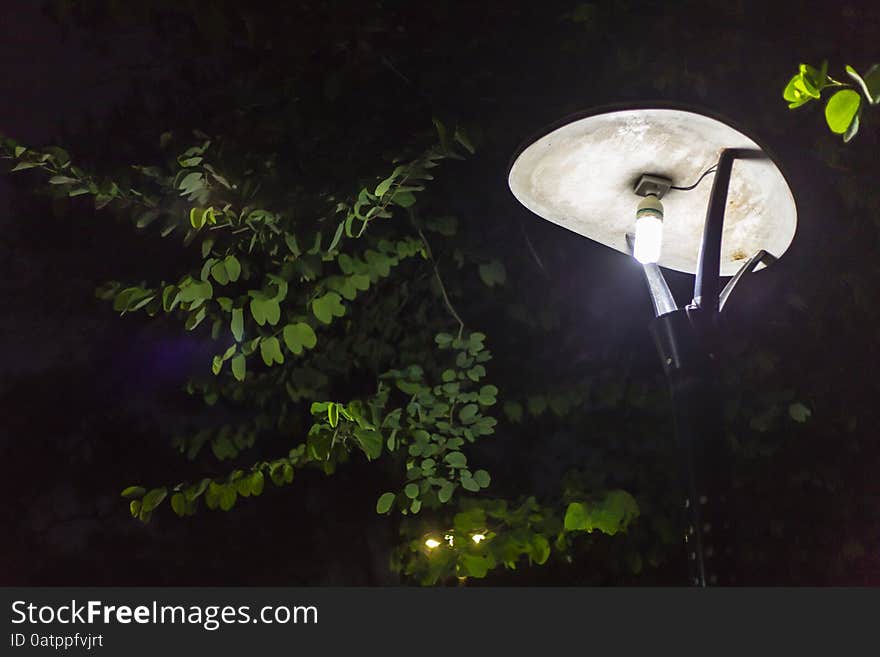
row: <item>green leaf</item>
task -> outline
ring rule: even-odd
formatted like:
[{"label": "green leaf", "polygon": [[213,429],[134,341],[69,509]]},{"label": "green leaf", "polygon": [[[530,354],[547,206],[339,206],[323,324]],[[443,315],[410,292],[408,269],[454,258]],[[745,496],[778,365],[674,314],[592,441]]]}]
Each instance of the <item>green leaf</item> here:
[{"label": "green leaf", "polygon": [[377,186],[374,191],[374,195],[377,197],[381,197],[389,190],[395,179],[397,175],[393,174],[381,182]]},{"label": "green leaf", "polygon": [[162,299],[163,309],[167,312],[172,312],[179,302],[179,289],[176,285],[165,286],[162,295]]},{"label": "green leaf", "polygon": [[275,363],[282,364],[284,361],[284,357],[280,347],[279,340],[274,336],[264,338],[260,343],[260,347],[261,355],[265,364],[269,367]]},{"label": "green leaf", "polygon": [[451,237],[455,235],[457,231],[457,226],[458,222],[456,217],[452,216],[440,216],[426,221],[426,228],[435,232],[437,232],[446,237]]},{"label": "green leaf", "polygon": [[831,131],[837,134],[842,134],[846,133],[860,108],[861,101],[861,97],[856,91],[849,89],[845,89],[837,92],[829,99],[825,109],[825,115],[826,121]]},{"label": "green leaf", "polygon": [[465,534],[471,534],[478,531],[482,531],[486,529],[486,513],[484,509],[479,507],[475,507],[458,513],[453,517],[453,524],[456,531]]},{"label": "green leaf", "polygon": [[250,300],[249,308],[250,307],[252,317],[258,325],[263,326],[267,322],[268,316],[268,307],[269,301],[263,297],[255,297]]},{"label": "green leaf", "polygon": [[246,374],[246,363],[245,356],[240,353],[231,359],[231,366],[234,377],[239,381],[244,381]]},{"label": "green leaf", "polygon": [[294,258],[298,258],[301,254],[301,252],[295,235],[291,233],[285,233],[284,238],[285,238],[285,242]]},{"label": "green leaf", "polygon": [[792,109],[802,106],[814,98],[802,90],[801,76],[798,74],[792,77],[784,89],[783,94],[784,99],[789,102],[789,108]]},{"label": "green leaf", "polygon": [[339,404],[335,403],[329,403],[327,410],[328,421],[331,427],[335,428],[338,424],[339,420]]},{"label": "green leaf", "polygon": [[217,282],[222,285],[226,285],[230,281],[226,267],[223,261],[217,261],[210,268],[210,273]]},{"label": "green leaf", "polygon": [[497,284],[500,285],[506,281],[506,271],[504,266],[499,260],[492,260],[490,263],[479,265],[479,274],[482,281],[489,287],[493,287]]},{"label": "green leaf", "polygon": [[466,472],[462,472],[461,479],[461,484],[464,489],[473,492],[477,492],[481,489],[477,481],[472,478],[474,477],[467,475],[466,477]]},{"label": "green leaf", "polygon": [[499,389],[493,385],[487,385],[480,388],[478,395],[478,401],[481,405],[488,406],[496,404],[496,397]]},{"label": "green leaf", "polygon": [[124,489],[121,494],[122,497],[131,499],[132,498],[137,498],[141,497],[146,493],[146,489],[140,486],[131,486]]},{"label": "green leaf", "polygon": [[456,127],[454,134],[454,139],[466,149],[469,153],[473,155],[475,153],[475,149],[469,138],[462,128]]},{"label": "green leaf", "polygon": [[863,79],[871,104],[880,104],[880,64],[873,64],[864,75]]},{"label": "green leaf", "polygon": [[348,279],[356,290],[364,291],[369,289],[370,283],[370,277],[365,274],[352,274]]},{"label": "green leaf", "polygon": [[444,459],[451,467],[456,468],[462,468],[466,466],[467,461],[466,457],[463,453],[455,451],[447,454]]},{"label": "green leaf", "polygon": [[483,469],[479,469],[473,473],[473,478],[481,488],[485,488],[489,486],[491,481],[491,477],[487,471]]},{"label": "green leaf", "polygon": [[201,163],[203,158],[201,157],[189,157],[189,158],[182,156],[178,156],[177,161],[180,166],[184,168],[194,167]]},{"label": "green leaf", "polygon": [[140,215],[136,222],[136,228],[144,228],[151,224],[159,215],[159,210],[150,210]]},{"label": "green leaf", "polygon": [[383,443],[382,434],[377,431],[372,429],[359,428],[354,431],[355,439],[360,447],[371,461],[381,456],[382,448]]},{"label": "green leaf", "polygon": [[329,292],[315,299],[312,303],[312,309],[316,318],[323,323],[330,324],[333,317],[342,317],[345,313],[345,308],[341,303],[341,296],[335,292]]},{"label": "green leaf", "polygon": [[590,526],[588,522],[586,511],[583,504],[579,503],[570,503],[567,509],[564,518],[564,529],[568,531],[587,530]]},{"label": "green leaf", "polygon": [[231,323],[231,330],[234,337],[237,342],[241,342],[244,334],[243,321],[243,310],[240,308],[233,308],[231,315],[232,316]]},{"label": "green leaf", "polygon": [[307,324],[300,322],[301,323],[289,324],[283,329],[283,338],[288,349],[293,353],[297,355],[301,354],[304,348],[309,349],[313,349],[317,343],[317,337],[312,327]]},{"label": "green leaf", "polygon": [[438,499],[440,502],[445,504],[451,498],[454,491],[454,484],[448,481],[444,481],[441,485],[438,491]]},{"label": "green leaf", "polygon": [[[97,194],[95,197],[95,209],[98,210],[102,209],[108,205],[113,200],[112,196],[105,194]],[[176,222],[172,222],[165,227],[161,233],[163,237],[166,236],[172,232],[176,226]]]},{"label": "green leaf", "polygon": [[789,404],[788,410],[790,417],[795,421],[801,423],[805,423],[812,414],[812,411],[807,406],[800,402]]},{"label": "green leaf", "polygon": [[638,505],[633,497],[625,491],[616,490],[608,492],[603,500],[595,503],[572,503],[568,506],[564,519],[564,528],[568,531],[589,531],[598,530],[610,535],[626,530],[630,522],[639,515]]},{"label": "green leaf", "polygon": [[607,493],[594,516],[594,521],[597,528],[607,534],[612,534],[618,531],[624,531],[632,520],[639,516],[639,507],[634,497],[626,491],[620,490],[615,490]]},{"label": "green leaf", "polygon": [[255,471],[250,476],[250,484],[251,494],[255,496],[259,496],[263,492],[264,488],[264,476],[261,471]]},{"label": "green leaf", "polygon": [[330,406],[334,402],[313,402],[310,407],[310,413],[316,416],[320,415],[326,412]]},{"label": "green leaf", "polygon": [[371,250],[367,250],[364,255],[371,272],[377,277],[387,277],[390,273],[390,268],[396,261],[384,254]]},{"label": "green leaf", "polygon": [[181,195],[186,195],[193,199],[201,195],[204,189],[204,178],[202,174],[198,172],[191,172],[182,179],[178,185],[178,187],[181,191]]},{"label": "green leaf", "polygon": [[815,99],[820,97],[821,82],[819,79],[819,72],[813,67],[807,64],[801,64],[799,68],[799,79],[796,83],[797,88]]},{"label": "green leaf", "polygon": [[213,265],[217,262],[217,258],[209,258],[204,262],[200,272],[199,277],[202,281],[208,281],[210,276],[210,271]]},{"label": "green leaf", "polygon": [[219,496],[219,506],[224,511],[228,511],[232,509],[235,504],[237,497],[237,492],[233,485],[224,485]]},{"label": "green leaf", "polygon": [[333,251],[339,243],[341,239],[344,229],[345,224],[342,221],[339,225],[330,244],[327,248],[327,251]]},{"label": "green leaf", "polygon": [[391,508],[396,498],[395,494],[390,492],[386,492],[379,497],[376,506],[377,513],[382,514],[387,513]]},{"label": "green leaf", "polygon": [[263,308],[265,319],[271,325],[276,325],[280,319],[280,303],[274,299],[270,299],[265,301]]},{"label": "green leaf", "polygon": [[334,276],[327,279],[326,282],[327,286],[341,294],[347,300],[353,300],[357,295],[357,290],[353,284],[350,277],[344,277]]},{"label": "green leaf", "polygon": [[190,279],[187,283],[181,285],[179,297],[181,302],[187,303],[200,302],[213,297],[213,288],[209,281],[195,281]]},{"label": "green leaf", "polygon": [[414,483],[408,483],[404,489],[404,493],[408,498],[413,499],[417,497],[419,493],[419,486]]},{"label": "green leaf", "polygon": [[486,557],[464,553],[459,556],[458,567],[459,565],[459,574],[468,577],[483,578],[488,574],[490,562]]},{"label": "green leaf", "polygon": [[503,409],[505,414],[511,422],[516,423],[522,422],[523,416],[523,409],[522,405],[516,402],[511,402],[509,401],[504,403]]},{"label": "green leaf", "polygon": [[211,448],[214,455],[218,460],[224,460],[228,458],[234,458],[238,452],[229,435],[221,434],[211,442]]},{"label": "green leaf", "polygon": [[211,254],[213,246],[215,241],[214,238],[208,237],[203,240],[201,246],[201,253],[203,258],[207,258]]},{"label": "green leaf", "polygon": [[415,204],[417,198],[411,192],[405,191],[396,191],[392,197],[392,202],[404,208],[408,208]]},{"label": "green leaf", "polygon": [[343,253],[338,255],[337,262],[341,271],[345,274],[353,274],[355,271],[361,263],[355,260],[346,254]]},{"label": "green leaf", "polygon": [[479,412],[479,408],[477,404],[468,404],[463,407],[459,413],[459,417],[462,423],[467,424],[473,422]]},{"label": "green leaf", "polygon": [[250,477],[242,476],[238,478],[233,480],[232,482],[236,489],[238,495],[245,497],[249,497],[251,494],[251,482]]},{"label": "green leaf", "polygon": [[880,68],[875,63],[868,71],[864,77],[858,74],[856,70],[851,66],[845,66],[847,74],[856,81],[868,102],[873,105],[880,102]]},{"label": "green leaf", "polygon": [[174,512],[179,516],[184,516],[186,512],[186,500],[183,494],[178,492],[173,495],[171,499],[171,506]]},{"label": "green leaf", "polygon": [[844,133],[843,140],[846,144],[850,141],[855,137],[858,132],[860,124],[860,118],[861,110],[857,112],[846,132]]},{"label": "green leaf", "polygon": [[527,399],[527,407],[530,414],[536,417],[542,414],[547,409],[547,400],[542,396],[534,396]]},{"label": "green leaf", "polygon": [[204,211],[202,208],[194,207],[190,209],[189,221],[193,228],[199,229],[204,226],[205,220]]},{"label": "green leaf", "polygon": [[146,493],[141,501],[142,502],[141,513],[145,514],[158,507],[167,495],[167,488],[161,488],[153,489]]},{"label": "green leaf", "polygon": [[235,282],[239,279],[241,271],[241,265],[238,259],[233,255],[229,255],[223,261],[230,281]]},{"label": "green leaf", "polygon": [[537,564],[540,565],[544,564],[548,559],[551,553],[549,542],[545,536],[538,534],[532,538],[530,554],[531,559]]},{"label": "green leaf", "polygon": [[65,176],[60,175],[56,175],[51,177],[48,182],[52,185],[70,184],[78,182],[77,179]]}]

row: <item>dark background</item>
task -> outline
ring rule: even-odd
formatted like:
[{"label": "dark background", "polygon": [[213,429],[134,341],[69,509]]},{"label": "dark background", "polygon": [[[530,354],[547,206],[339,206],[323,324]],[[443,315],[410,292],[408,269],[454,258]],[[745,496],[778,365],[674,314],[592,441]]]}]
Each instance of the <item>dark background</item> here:
[{"label": "dark background", "polygon": [[[374,38],[358,33],[383,82],[352,91],[369,97],[368,108],[337,107],[325,117],[306,116],[307,131],[337,131],[341,141],[366,112],[381,142],[392,146],[433,115],[452,116],[483,131],[484,149],[464,166],[469,184],[455,189],[452,205],[475,221],[511,226],[523,221],[547,268],[549,289],[570,299],[582,344],[543,345],[528,357],[543,360],[551,378],[554,363],[630,349],[632,367],[652,375],[660,370],[646,329],[651,309],[637,268],[615,254],[528,215],[509,195],[505,182],[509,157],[523,138],[567,113],[612,102],[666,100],[691,103],[722,113],[749,127],[777,153],[794,188],[800,223],[795,241],[781,264],[744,282],[733,311],[731,334],[774,356],[776,368],[767,386],[797,385],[814,412],[809,424],[785,429],[781,448],[753,457],[741,497],[745,540],[759,555],[744,572],[745,584],[880,584],[876,427],[876,313],[871,305],[877,289],[876,118],[868,111],[860,135],[846,147],[829,135],[817,107],[790,113],[780,93],[799,63],[828,59],[840,79],[845,62],[863,70],[879,58],[880,13],[872,3],[709,2],[596,2],[571,19],[579,3],[545,2],[514,9],[469,2],[292,4],[252,11],[278,17],[278,35],[318,71],[360,54],[330,47],[339,35],[355,32],[382,6],[392,27]],[[396,539],[393,525],[373,512],[379,477],[366,465],[353,464],[332,478],[305,472],[294,487],[271,492],[228,513],[204,513],[182,520],[165,513],[145,526],[131,519],[118,491],[133,481],[169,481],[187,473],[167,439],[173,429],[195,423],[205,410],[179,392],[189,372],[210,362],[211,347],[170,325],[115,313],[93,293],[105,279],[139,280],[181,257],[173,246],[75,203],[64,206],[29,194],[31,178],[0,178],[0,460],[2,464],[0,582],[7,585],[211,584],[366,585],[398,583],[386,558]],[[60,17],[37,3],[5,1],[0,26],[0,131],[30,145],[63,144],[78,160],[119,163],[138,159],[167,127],[198,127],[199,117],[220,115],[211,95],[222,93],[226,73],[246,71],[251,62],[214,45],[197,57],[175,48],[179,32],[206,30],[185,11],[166,10],[166,20],[107,19],[109,3],[70,3],[101,8]],[[566,568],[536,568],[488,579],[489,583],[556,584],[676,584],[683,581],[683,564],[675,562],[635,579],[603,574],[599,561]],[[542,435],[543,450],[518,451],[521,492],[540,490],[555,482],[561,462],[577,462],[585,453],[577,431],[563,428]],[[773,487],[804,470],[818,483],[780,491]],[[680,299],[688,293],[688,276],[670,276]],[[315,161],[314,176],[342,163]],[[611,414],[595,421],[613,427],[619,416]],[[326,93],[326,79],[304,92]],[[515,360],[498,367],[517,370]]]}]

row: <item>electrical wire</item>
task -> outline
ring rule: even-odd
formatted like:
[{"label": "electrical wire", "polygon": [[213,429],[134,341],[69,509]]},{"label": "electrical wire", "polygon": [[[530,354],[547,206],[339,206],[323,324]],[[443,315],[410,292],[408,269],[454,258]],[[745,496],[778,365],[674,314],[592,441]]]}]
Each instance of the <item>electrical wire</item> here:
[{"label": "electrical wire", "polygon": [[684,191],[688,191],[692,190],[698,186],[706,176],[710,174],[715,172],[717,168],[717,163],[716,163],[702,174],[698,180],[693,184],[689,186],[683,187],[674,186],[670,186],[670,189],[675,190]]}]

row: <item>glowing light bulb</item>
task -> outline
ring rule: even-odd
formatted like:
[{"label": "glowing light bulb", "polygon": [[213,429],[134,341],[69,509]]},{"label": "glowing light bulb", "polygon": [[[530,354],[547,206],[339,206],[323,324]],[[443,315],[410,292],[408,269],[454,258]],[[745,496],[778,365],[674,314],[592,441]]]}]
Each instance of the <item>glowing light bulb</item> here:
[{"label": "glowing light bulb", "polygon": [[663,207],[656,195],[649,195],[639,203],[636,215],[635,237],[633,255],[640,263],[656,263],[659,259],[661,251],[663,228]]},{"label": "glowing light bulb", "polygon": [[433,538],[428,538],[425,542],[425,544],[427,548],[432,550],[436,548],[441,545],[440,541],[437,540]]},{"label": "glowing light bulb", "polygon": [[472,539],[473,541],[478,544],[486,538],[484,534],[477,533],[479,534],[473,534]]}]

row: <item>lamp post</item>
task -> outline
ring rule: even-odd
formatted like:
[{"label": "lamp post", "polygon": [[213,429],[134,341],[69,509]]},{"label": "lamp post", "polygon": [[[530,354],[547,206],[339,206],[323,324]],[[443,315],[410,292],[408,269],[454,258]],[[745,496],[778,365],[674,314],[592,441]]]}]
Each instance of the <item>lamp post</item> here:
[{"label": "lamp post", "polygon": [[[692,586],[733,583],[730,459],[722,430],[717,355],[720,315],[733,289],[744,275],[774,262],[789,246],[796,230],[796,209],[790,187],[773,159],[756,141],[720,118],[672,106],[656,107],[607,108],[574,116],[552,126],[518,150],[509,173],[508,183],[515,197],[537,215],[634,257],[641,263],[656,316],[650,327],[668,383],[672,401],[683,497],[684,537]],[[659,267],[695,274],[693,300],[683,307],[677,306]],[[711,188],[700,184],[707,175],[713,175]],[[722,290],[722,276],[731,279]]]}]

